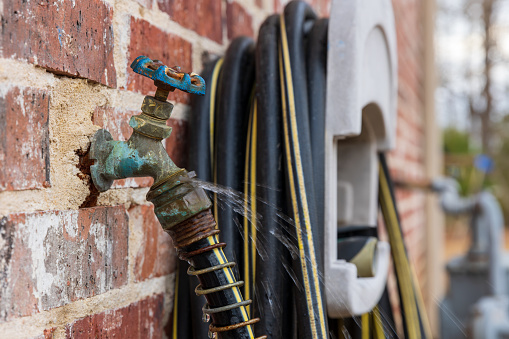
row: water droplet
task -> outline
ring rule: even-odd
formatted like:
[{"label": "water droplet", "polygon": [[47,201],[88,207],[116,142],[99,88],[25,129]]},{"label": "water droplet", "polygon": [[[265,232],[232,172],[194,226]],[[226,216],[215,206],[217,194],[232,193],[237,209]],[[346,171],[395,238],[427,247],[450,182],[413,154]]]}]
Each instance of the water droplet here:
[{"label": "water droplet", "polygon": [[202,317],[203,322],[209,322],[210,320],[210,315],[206,313],[204,313]]}]

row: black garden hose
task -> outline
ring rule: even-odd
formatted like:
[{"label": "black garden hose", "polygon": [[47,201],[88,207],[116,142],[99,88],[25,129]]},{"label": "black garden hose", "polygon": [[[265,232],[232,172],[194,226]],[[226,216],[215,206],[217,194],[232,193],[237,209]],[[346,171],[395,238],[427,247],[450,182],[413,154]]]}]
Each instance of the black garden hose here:
[{"label": "black garden hose", "polygon": [[[292,0],[285,8],[283,15],[274,15],[267,18],[260,28],[256,50],[252,39],[243,37],[233,40],[224,57],[212,66],[212,79],[208,80],[210,95],[193,108],[192,131],[196,132],[190,163],[200,179],[227,187],[236,198],[245,198],[243,206],[221,203],[221,197],[215,195],[214,213],[223,240],[228,244],[225,254],[240,263],[238,275],[246,281],[242,291],[247,299],[254,298],[254,303],[246,308],[247,319],[251,315],[262,318],[254,327],[255,335],[268,334],[270,338],[329,338],[329,321],[332,332],[342,337],[342,329],[347,327],[354,338],[381,338],[395,334],[387,292],[374,310],[359,317],[337,321],[327,318],[323,280],[323,218],[325,149],[324,142],[328,19],[318,19],[307,3]],[[337,253],[355,262],[357,252],[373,247],[373,240],[378,238],[377,227],[371,226],[342,228],[337,238],[343,242]],[[218,256],[191,261],[197,268],[217,263]],[[215,296],[213,292],[208,294],[212,302],[227,304],[239,300]],[[203,280],[202,285],[224,284],[213,275]],[[242,335],[233,330],[223,338]],[[382,211],[388,212],[387,204],[381,200]],[[266,252],[265,256],[257,254],[256,250]]]},{"label": "black garden hose", "polygon": [[280,66],[282,110],[283,114],[283,130],[285,150],[284,162],[286,167],[287,189],[290,196],[292,215],[295,225],[295,233],[299,250],[299,259],[294,262],[294,269],[303,287],[303,291],[294,294],[296,303],[298,338],[328,338],[324,293],[319,261],[322,239],[318,239],[318,228],[323,226],[317,224],[312,161],[308,98],[305,53],[305,36],[311,29],[316,17],[310,6],[300,0],[289,3],[285,8],[284,13],[280,18],[281,34],[279,54]]},{"label": "black garden hose", "polygon": [[432,335],[418,284],[411,266],[403,238],[403,233],[397,208],[393,184],[384,153],[380,153],[379,158],[380,163],[379,172],[379,199],[382,213],[388,234],[397,281],[402,314],[403,326],[405,333],[405,337],[409,339],[418,338],[432,338]]},{"label": "black garden hose", "polygon": [[[237,191],[241,191],[243,187],[244,168],[249,110],[249,99],[251,95],[254,82],[254,43],[252,39],[245,37],[240,37],[233,40],[226,52],[224,59],[223,68],[219,82],[220,98],[216,115],[214,128],[215,138],[215,156],[213,174],[214,183],[230,188]],[[215,216],[219,226],[223,233],[223,240],[230,245],[224,250],[228,257],[242,262],[240,255],[242,251],[242,235],[238,225],[243,221],[235,211],[233,207],[227,205],[219,206],[220,201],[215,198]],[[244,273],[239,266],[241,277]]]},{"label": "black garden hose", "polygon": [[259,31],[256,53],[257,111],[257,121],[256,182],[256,193],[260,201],[256,207],[256,212],[260,215],[262,226],[258,232],[258,239],[263,242],[263,248],[274,260],[266,260],[258,256],[256,262],[256,282],[254,300],[254,316],[260,317],[261,321],[255,325],[255,334],[265,333],[271,338],[277,339],[292,338],[293,321],[292,302],[290,290],[291,282],[282,263],[291,263],[290,254],[279,238],[289,236],[288,232],[281,227],[278,214],[287,212],[281,210],[285,200],[284,185],[284,173],[281,164],[283,149],[282,124],[278,52],[279,28],[280,15],[272,15],[265,20]]},{"label": "black garden hose", "polygon": [[[314,187],[316,206],[323,206],[325,193],[325,138],[326,90],[327,56],[328,44],[328,19],[324,18],[316,21],[313,26],[306,41],[306,62],[307,84],[309,103],[309,118],[312,160],[314,176]],[[324,220],[323,213],[317,213],[317,225],[324,225]],[[317,227],[317,237],[323,240],[323,227]],[[323,271],[323,258],[319,257],[320,267]]]}]

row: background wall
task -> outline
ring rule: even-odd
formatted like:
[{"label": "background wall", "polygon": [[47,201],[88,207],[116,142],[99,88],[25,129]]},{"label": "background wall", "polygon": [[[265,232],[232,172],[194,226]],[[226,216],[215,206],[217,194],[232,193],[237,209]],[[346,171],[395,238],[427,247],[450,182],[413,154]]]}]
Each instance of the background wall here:
[{"label": "background wall", "polygon": [[[70,1],[30,0],[2,0],[0,4],[2,24],[0,34],[0,332],[5,337],[54,338],[106,335],[123,337],[127,334],[140,333],[139,338],[161,337],[171,329],[175,255],[169,238],[160,228],[144,198],[152,179],[130,179],[117,182],[114,189],[99,195],[94,191],[84,161],[91,135],[101,127],[109,128],[114,138],[127,139],[130,133],[129,117],[138,112],[143,98],[153,86],[150,82],[132,73],[128,66],[135,57],[142,54],[161,59],[165,64],[181,66],[184,71],[200,71],[204,53],[222,54],[233,37],[241,34],[255,36],[258,27],[266,16],[281,9],[286,2],[278,0],[74,0]],[[399,111],[397,149],[389,156],[394,174],[403,179],[419,179],[426,177],[424,91],[424,35],[420,10],[423,0],[394,0],[399,56]],[[421,193],[397,192],[411,258],[416,262],[420,283],[426,284],[426,234],[425,198]],[[174,131],[165,146],[178,166],[185,166],[187,122],[189,118],[189,94],[171,94],[169,100],[176,103],[171,123]],[[311,3],[322,16],[328,14],[329,0],[316,0]]]}]

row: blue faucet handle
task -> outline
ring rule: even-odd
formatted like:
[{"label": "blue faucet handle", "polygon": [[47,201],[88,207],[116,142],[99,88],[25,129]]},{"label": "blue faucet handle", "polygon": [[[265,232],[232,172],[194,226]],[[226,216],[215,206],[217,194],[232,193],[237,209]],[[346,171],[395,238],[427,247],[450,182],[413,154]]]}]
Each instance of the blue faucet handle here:
[{"label": "blue faucet handle", "polygon": [[132,63],[130,67],[132,68],[134,72],[142,75],[154,80],[157,84],[158,82],[181,90],[192,94],[205,95],[206,85],[204,79],[200,76],[194,73],[187,73],[181,72],[179,67],[169,67],[156,60],[152,60],[145,56],[138,56]]}]

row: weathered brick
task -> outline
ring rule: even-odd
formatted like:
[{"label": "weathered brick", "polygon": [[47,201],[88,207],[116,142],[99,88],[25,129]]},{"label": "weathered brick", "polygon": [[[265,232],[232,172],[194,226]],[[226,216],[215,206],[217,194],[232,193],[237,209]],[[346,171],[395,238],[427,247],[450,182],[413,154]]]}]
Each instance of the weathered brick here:
[{"label": "weathered brick", "polygon": [[93,315],[87,317],[76,321],[66,327],[66,338],[163,338],[163,316],[164,296],[159,294],[131,304],[129,306]]},{"label": "weathered brick", "polygon": [[167,275],[175,271],[176,254],[170,237],[161,227],[154,213],[153,205],[135,206],[129,210],[129,216],[132,221],[133,233],[139,238],[140,246],[135,254],[134,273],[136,281],[142,281],[147,279]]},{"label": "weathered brick", "polygon": [[188,149],[187,145],[188,131],[188,125],[187,121],[182,120],[170,119],[168,125],[172,127],[172,132],[170,136],[166,141],[166,149],[168,153],[176,165],[182,168],[187,168]]},{"label": "weathered brick", "polygon": [[331,0],[312,0],[314,1],[310,1],[310,3],[317,14],[322,17],[328,17],[330,12],[330,8]]},{"label": "weathered brick", "polygon": [[0,97],[0,165],[0,190],[21,190],[48,187],[50,182],[49,133],[48,125],[49,97],[46,91],[32,88],[22,88],[14,87]]},{"label": "weathered brick", "polygon": [[84,0],[66,1],[44,0],[14,0],[4,2],[2,21],[2,36],[3,56],[25,59],[54,73],[86,78],[111,87],[116,87],[116,74],[114,65],[113,54],[114,43],[112,21],[112,9],[101,0]]},{"label": "weathered brick", "polygon": [[[171,33],[167,33],[152,25],[147,21],[140,19],[131,18],[130,31],[130,43],[128,53],[129,66],[132,61],[141,54],[153,59],[161,60],[165,64],[169,66],[180,66],[183,72],[192,72],[192,47],[191,43]],[[153,95],[155,92],[155,87],[152,80],[135,73],[128,67],[127,89],[145,94]],[[189,94],[176,89],[175,92],[169,94],[169,101],[189,102]]]},{"label": "weathered brick", "polygon": [[[424,156],[419,150],[424,146],[425,139],[424,130],[424,117],[423,104],[424,94],[422,83],[424,76],[422,64],[422,49],[424,45],[422,37],[422,23],[419,17],[423,1],[415,1],[393,0],[393,4],[397,39],[398,67],[398,122],[396,134],[396,149],[391,152],[389,158],[389,164],[393,174],[404,180],[423,180],[425,175]],[[426,262],[415,260],[418,256],[414,254],[425,249],[425,236],[426,217],[424,213],[425,200],[420,198],[419,193],[400,190],[396,190],[396,196],[400,210],[402,227],[409,255],[416,272],[421,272],[425,268]],[[395,304],[395,313],[400,313],[399,304]],[[419,280],[426,281],[426,276],[422,275]]]},{"label": "weathered brick", "polygon": [[[331,0],[305,0],[312,8],[318,16],[323,17],[327,17],[329,16]],[[277,12],[282,12],[290,0],[274,0],[274,11]]]},{"label": "weathered brick", "polygon": [[221,0],[197,0],[193,1],[185,0],[159,0],[158,3],[159,8],[169,14],[172,20],[189,29],[192,29],[200,35],[207,37],[219,43],[222,43],[222,23]]},{"label": "weathered brick", "polygon": [[111,134],[114,140],[119,140],[124,141],[128,140],[132,132],[132,128],[129,125],[129,121],[131,116],[139,113],[139,112],[127,110],[120,110],[110,107],[100,106],[95,109],[93,114],[92,121],[94,124],[108,130]]},{"label": "weathered brick", "polygon": [[0,264],[2,278],[0,288],[0,321],[27,315],[61,306],[76,300],[103,293],[109,290],[123,286],[127,281],[128,227],[128,218],[124,208],[120,206],[114,207],[101,207],[71,211],[52,211],[12,214],[2,219],[0,223],[1,238],[3,242]]},{"label": "weathered brick", "polygon": [[228,38],[231,39],[241,35],[246,36],[253,37],[254,34],[251,15],[237,2],[228,2],[227,5],[226,12],[227,30]]},{"label": "weathered brick", "polygon": [[42,334],[33,338],[34,339],[53,339],[54,337],[54,333],[56,329],[56,327],[52,327],[54,328],[45,329]]}]

